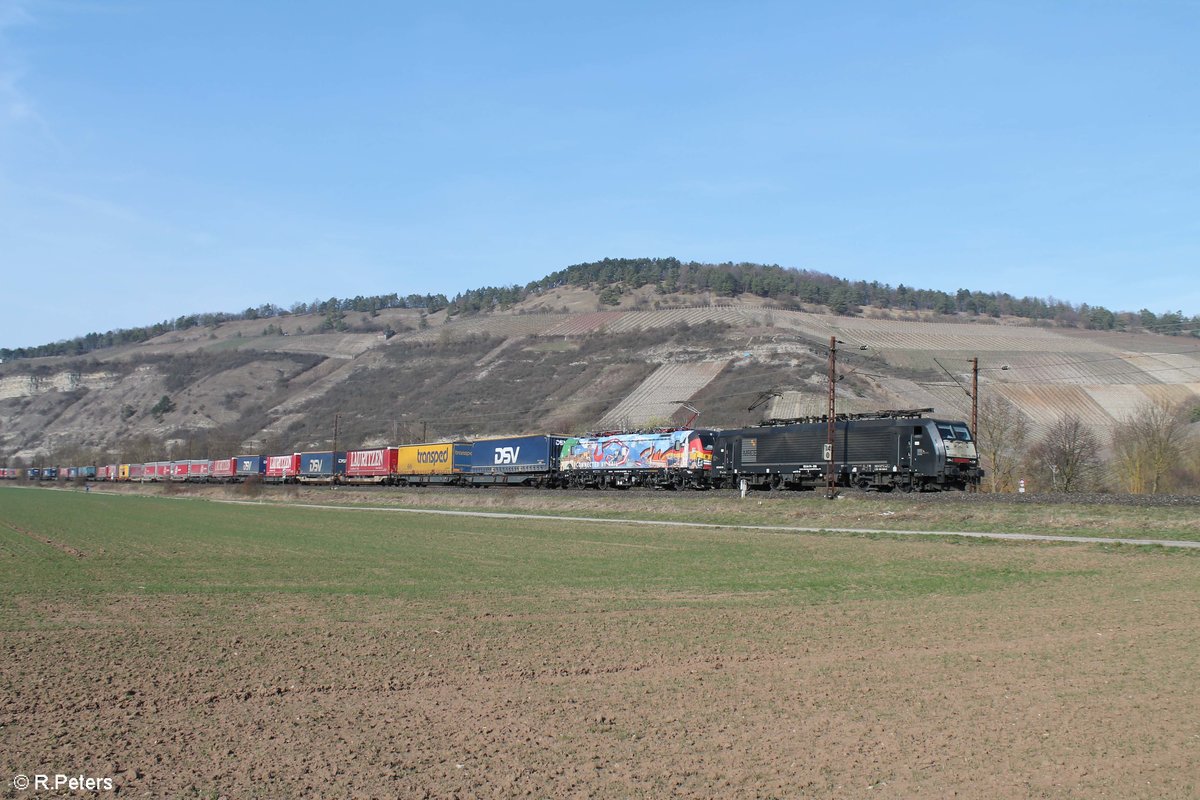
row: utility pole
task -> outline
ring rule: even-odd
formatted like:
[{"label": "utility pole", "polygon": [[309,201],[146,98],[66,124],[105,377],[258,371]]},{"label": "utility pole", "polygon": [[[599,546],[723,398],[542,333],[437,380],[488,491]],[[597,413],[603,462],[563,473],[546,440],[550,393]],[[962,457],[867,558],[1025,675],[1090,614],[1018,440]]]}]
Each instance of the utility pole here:
[{"label": "utility pole", "polygon": [[340,416],[341,412],[335,412],[334,429],[332,451],[336,453],[338,440],[338,435]]},{"label": "utility pole", "polygon": [[979,371],[978,356],[969,360],[972,365],[972,379],[971,398],[972,402],[971,419],[971,436],[977,436],[978,406],[978,381]]},{"label": "utility pole", "polygon": [[826,499],[833,499],[836,495],[836,482],[834,453],[836,422],[836,347],[837,341],[836,336],[831,336],[828,353],[828,400],[826,458],[827,462],[826,483]]},{"label": "utility pole", "polygon": [[[978,357],[974,357],[970,360],[972,367],[972,376],[971,399],[972,403],[971,414],[971,422],[970,435],[975,438],[975,446],[978,448],[978,380],[979,370]],[[978,482],[970,484],[970,492],[974,493],[979,491],[979,487]],[[976,453],[978,458],[978,449],[977,448]]]}]

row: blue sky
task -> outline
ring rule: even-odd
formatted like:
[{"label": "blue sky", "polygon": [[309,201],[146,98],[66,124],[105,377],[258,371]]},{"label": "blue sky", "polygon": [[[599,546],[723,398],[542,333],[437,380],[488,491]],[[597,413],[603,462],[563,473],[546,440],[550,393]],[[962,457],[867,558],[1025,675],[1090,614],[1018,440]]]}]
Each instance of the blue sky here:
[{"label": "blue sky", "polygon": [[755,261],[924,288],[1002,291],[1129,310],[1200,312],[1196,266],[1200,259],[1200,5],[1196,2],[782,2],[436,3],[0,0],[0,256],[5,314],[0,346],[28,345],[196,312],[360,294],[454,292],[479,286],[528,282],[569,264],[609,257],[671,256],[702,261]]}]

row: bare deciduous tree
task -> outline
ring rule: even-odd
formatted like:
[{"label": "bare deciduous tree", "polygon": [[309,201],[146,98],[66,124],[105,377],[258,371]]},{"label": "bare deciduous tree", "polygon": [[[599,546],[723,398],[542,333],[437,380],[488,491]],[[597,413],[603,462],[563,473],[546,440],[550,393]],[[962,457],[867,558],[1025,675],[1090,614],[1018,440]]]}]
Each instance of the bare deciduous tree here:
[{"label": "bare deciduous tree", "polygon": [[1046,484],[1064,492],[1078,492],[1092,488],[1098,477],[1103,464],[1100,453],[1100,439],[1092,428],[1084,423],[1078,415],[1069,414],[1062,417],[1049,428],[1030,451],[1030,459],[1033,465],[1041,471]]},{"label": "bare deciduous tree", "polygon": [[1119,481],[1129,492],[1156,494],[1168,488],[1169,477],[1179,463],[1187,437],[1188,409],[1184,406],[1150,401],[1140,406],[1131,414],[1122,417],[1113,429],[1112,444],[1115,457],[1114,467]]},{"label": "bare deciduous tree", "polygon": [[1195,423],[1191,423],[1186,435],[1184,448],[1179,462],[1171,472],[1173,486],[1179,491],[1191,494],[1200,494],[1200,447],[1195,446],[1200,443],[1200,431]]},{"label": "bare deciduous tree", "polygon": [[1029,437],[1029,419],[1013,404],[1001,396],[989,395],[979,403],[978,430],[974,432],[987,476],[987,483],[991,492],[1012,491],[1016,470],[1025,455]]}]

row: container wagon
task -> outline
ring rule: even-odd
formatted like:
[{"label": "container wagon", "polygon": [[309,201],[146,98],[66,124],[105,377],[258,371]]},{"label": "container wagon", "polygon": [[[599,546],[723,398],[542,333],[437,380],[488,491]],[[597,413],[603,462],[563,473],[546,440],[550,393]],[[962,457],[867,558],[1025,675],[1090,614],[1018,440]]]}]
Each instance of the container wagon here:
[{"label": "container wagon", "polygon": [[536,435],[475,441],[471,444],[470,481],[476,486],[504,485],[543,487],[555,488],[559,482],[559,466],[563,445],[569,437]]},{"label": "container wagon", "polygon": [[711,430],[678,430],[652,433],[620,433],[590,437],[574,437],[564,440],[559,461],[563,485],[601,489],[646,486],[677,489],[690,488],[702,489],[710,487],[715,432]]},{"label": "container wagon", "polygon": [[389,484],[393,482],[396,468],[398,448],[394,447],[378,448],[346,451],[345,482],[355,484]]},{"label": "container wagon", "polygon": [[242,481],[254,476],[262,477],[265,471],[265,458],[260,455],[241,455],[235,457],[235,477]]},{"label": "container wagon", "polygon": [[209,480],[224,483],[233,482],[237,477],[237,459],[233,457],[227,457],[210,461],[209,468]]},{"label": "container wagon", "polygon": [[426,485],[439,484],[470,485],[472,449],[471,443],[459,442],[438,443],[401,446],[397,448],[397,462],[392,482],[399,485]]},{"label": "container wagon", "polygon": [[274,483],[290,483],[295,481],[300,471],[300,463],[301,453],[270,455],[265,457],[264,481]]},{"label": "container wagon", "polygon": [[347,455],[345,451],[322,451],[318,452],[301,453],[299,457],[298,480],[304,483],[336,483],[341,481],[346,473]]},{"label": "container wagon", "polygon": [[208,482],[211,471],[211,462],[207,460],[194,459],[187,462],[187,475],[186,480],[190,482]]}]

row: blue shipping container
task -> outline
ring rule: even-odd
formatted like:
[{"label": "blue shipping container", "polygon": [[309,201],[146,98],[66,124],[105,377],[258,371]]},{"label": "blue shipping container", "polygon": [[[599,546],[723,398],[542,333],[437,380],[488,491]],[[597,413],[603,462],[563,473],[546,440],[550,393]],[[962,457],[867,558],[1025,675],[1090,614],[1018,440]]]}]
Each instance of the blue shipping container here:
[{"label": "blue shipping container", "polygon": [[97,475],[97,467],[93,466],[78,467],[78,475],[87,479],[95,479]]},{"label": "blue shipping container", "polygon": [[472,444],[470,472],[477,474],[544,472],[557,470],[560,451],[565,438],[553,436],[525,436],[477,441]]},{"label": "blue shipping container", "polygon": [[261,475],[265,473],[265,469],[266,459],[260,455],[244,455],[236,457],[236,475],[240,476]]},{"label": "blue shipping container", "polygon": [[453,470],[457,472],[470,472],[474,451],[473,444],[465,442],[458,442],[453,445],[452,451],[453,463]]},{"label": "blue shipping container", "polygon": [[300,459],[299,474],[301,478],[324,478],[345,474],[346,458],[346,453],[342,451],[336,453],[328,451],[322,452],[302,453]]}]

